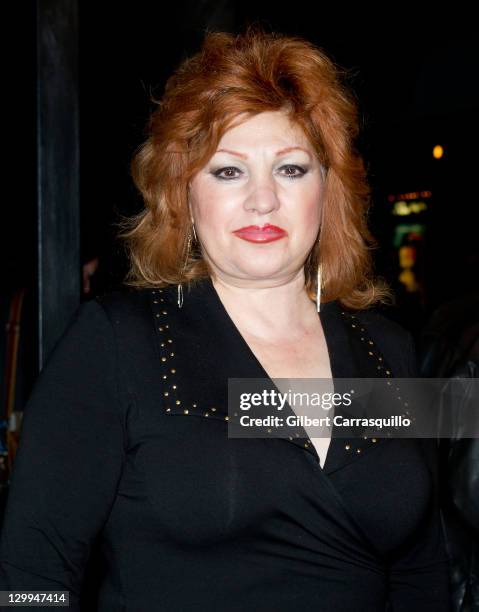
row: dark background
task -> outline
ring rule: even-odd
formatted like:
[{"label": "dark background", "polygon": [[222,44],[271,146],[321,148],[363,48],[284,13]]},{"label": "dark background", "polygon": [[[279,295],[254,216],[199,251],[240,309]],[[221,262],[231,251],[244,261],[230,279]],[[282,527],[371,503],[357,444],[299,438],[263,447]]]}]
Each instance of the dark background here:
[{"label": "dark background", "polygon": [[[377,268],[398,290],[398,306],[390,314],[416,334],[436,306],[467,291],[478,283],[477,196],[476,187],[479,93],[479,46],[476,34],[466,32],[467,18],[455,28],[451,16],[435,24],[413,12],[381,19],[380,15],[342,14],[348,10],[327,11],[322,3],[246,2],[182,1],[170,4],[145,3],[93,6],[90,2],[80,6],[80,47],[82,202],[85,213],[84,244],[110,244],[102,238],[104,221],[115,207],[122,212],[134,211],[141,207],[128,174],[131,153],[143,141],[145,120],[151,107],[150,94],[160,97],[167,78],[183,58],[199,49],[205,28],[236,32],[253,19],[272,30],[304,36],[323,48],[336,62],[350,71],[349,81],[359,100],[363,131],[359,145],[368,166],[373,193],[370,223],[381,247],[376,254]],[[394,221],[388,194],[430,190],[433,196],[427,218],[427,243],[424,255],[424,288],[421,299],[403,293],[397,282],[397,250],[391,249]],[[445,152],[443,159],[434,160],[431,149],[441,143]]]}]

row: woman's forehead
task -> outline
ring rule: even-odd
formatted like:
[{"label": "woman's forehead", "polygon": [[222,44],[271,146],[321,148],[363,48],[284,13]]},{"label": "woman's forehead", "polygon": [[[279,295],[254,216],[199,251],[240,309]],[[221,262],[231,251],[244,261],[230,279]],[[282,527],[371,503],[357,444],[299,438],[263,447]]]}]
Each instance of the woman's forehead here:
[{"label": "woman's forehead", "polygon": [[283,113],[278,111],[260,113],[252,117],[247,118],[227,129],[220,138],[217,149],[235,149],[245,152],[252,149],[271,147],[276,149],[296,147],[311,150],[307,137],[302,128]]}]

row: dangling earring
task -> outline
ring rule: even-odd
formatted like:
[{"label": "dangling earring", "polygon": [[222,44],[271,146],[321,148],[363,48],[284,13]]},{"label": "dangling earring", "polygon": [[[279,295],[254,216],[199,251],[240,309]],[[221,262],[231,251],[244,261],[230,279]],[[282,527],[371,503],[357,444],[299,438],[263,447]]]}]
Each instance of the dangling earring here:
[{"label": "dangling earring", "polygon": [[177,303],[179,308],[181,308],[183,304],[183,291],[181,283],[179,283],[177,287],[178,293]]},{"label": "dangling earring", "polygon": [[[189,257],[191,249],[192,241],[192,233],[189,231],[187,244],[186,255],[184,263],[182,272],[184,273]],[[178,295],[177,302],[179,308],[181,308],[183,304],[183,290],[182,285],[180,282],[177,286]],[[196,231],[194,225],[194,220],[192,223],[192,230],[194,237],[195,241],[197,241]]]},{"label": "dangling earring", "polygon": [[[320,261],[319,262],[318,260],[317,272],[317,280],[316,303],[317,311],[319,314],[320,310],[321,297],[322,287],[322,267]],[[320,256],[319,245],[320,247],[320,238],[318,241],[318,258],[319,261]]]},{"label": "dangling earring", "polygon": [[322,285],[322,276],[321,263],[319,263],[317,269],[317,282],[316,303],[317,311],[319,314],[320,310],[321,295]]}]

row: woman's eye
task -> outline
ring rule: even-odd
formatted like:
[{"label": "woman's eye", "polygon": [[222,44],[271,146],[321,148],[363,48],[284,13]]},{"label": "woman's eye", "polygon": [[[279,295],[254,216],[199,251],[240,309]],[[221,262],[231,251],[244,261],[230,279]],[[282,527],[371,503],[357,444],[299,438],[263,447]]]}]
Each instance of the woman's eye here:
[{"label": "woman's eye", "polygon": [[[231,175],[232,172],[236,171],[241,172],[238,168],[234,167],[225,167],[214,171],[213,174],[216,177],[223,180],[230,180],[236,178],[236,177]],[[223,172],[224,172],[231,173],[225,176],[221,176]]]},{"label": "woman's eye", "polygon": [[280,168],[282,169],[284,168],[291,169],[299,171],[299,173],[292,174],[288,172],[285,176],[292,179],[299,178],[306,174],[307,170],[304,168],[300,166],[296,165],[287,165]]},{"label": "woman's eye", "polygon": [[[225,167],[216,170],[212,172],[214,176],[222,180],[231,180],[237,178],[234,174],[234,172],[242,173],[242,171],[235,167]],[[287,169],[289,170],[282,176],[292,179],[301,178],[307,171],[306,169],[300,166],[296,165],[285,165],[280,168],[280,170]]]}]

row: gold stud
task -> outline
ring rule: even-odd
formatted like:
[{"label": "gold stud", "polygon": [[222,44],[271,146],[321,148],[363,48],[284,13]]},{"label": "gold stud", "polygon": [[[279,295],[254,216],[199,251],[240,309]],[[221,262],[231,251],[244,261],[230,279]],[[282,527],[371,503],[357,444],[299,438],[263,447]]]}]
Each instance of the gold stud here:
[{"label": "gold stud", "polygon": [[371,340],[370,340],[367,342],[371,345],[372,345],[375,343]]},{"label": "gold stud", "polygon": [[166,340],[170,343],[172,343],[172,339],[170,339]]},{"label": "gold stud", "polygon": [[225,420],[229,420],[229,416],[226,415],[224,418]]},{"label": "gold stud", "polygon": [[177,385],[172,385],[172,388],[175,389],[177,388]]},{"label": "gold stud", "polygon": [[163,379],[167,379],[167,375],[163,375],[162,379],[163,377]]},{"label": "gold stud", "polygon": [[371,442],[372,441],[374,443],[378,442],[377,441],[377,439],[376,438],[372,438]]},{"label": "gold stud", "polygon": [[168,311],[164,310],[163,309],[162,314],[167,314],[167,312]]},{"label": "gold stud", "polygon": [[168,396],[169,394],[168,390],[167,392],[166,390],[164,393],[164,396]]},{"label": "gold stud", "polygon": [[162,331],[163,331],[163,327],[159,327],[159,330]]},{"label": "gold stud", "polygon": [[172,368],[174,369],[170,369],[171,374],[172,373],[176,373],[176,369]]},{"label": "gold stud", "polygon": [[388,375],[392,373],[388,370],[386,370],[386,374],[388,374]]},{"label": "gold stud", "polygon": [[171,408],[169,407],[165,409],[167,410],[165,411],[170,412],[171,410]]},{"label": "gold stud", "polygon": [[361,448],[357,448],[359,449],[356,449],[356,451],[358,454],[361,453]]},{"label": "gold stud", "polygon": [[165,362],[167,358],[166,357],[162,357],[161,360],[163,362]]},{"label": "gold stud", "polygon": [[347,450],[351,450],[349,449],[351,448],[349,444],[346,444],[344,448]]},{"label": "gold stud", "polygon": [[185,409],[183,410],[184,414],[188,414],[189,412],[189,410],[187,409]]},{"label": "gold stud", "polygon": [[176,402],[174,402],[178,405],[182,403],[181,402],[180,400],[176,400]]},{"label": "gold stud", "polygon": [[171,351],[170,356],[173,357],[175,353],[173,351],[172,353]]},{"label": "gold stud", "polygon": [[193,403],[193,407],[195,407],[196,409],[197,405],[196,403],[195,403]]},{"label": "gold stud", "polygon": [[206,411],[204,414],[205,417],[208,417],[209,415],[208,411],[207,413]]},{"label": "gold stud", "polygon": [[375,354],[371,351],[368,351],[369,355],[372,356]]},{"label": "gold stud", "polygon": [[211,411],[215,412],[216,410],[216,408],[214,407],[209,408],[211,409]]},{"label": "gold stud", "polygon": [[309,448],[309,444],[307,443],[305,443],[304,446],[305,448]]}]

